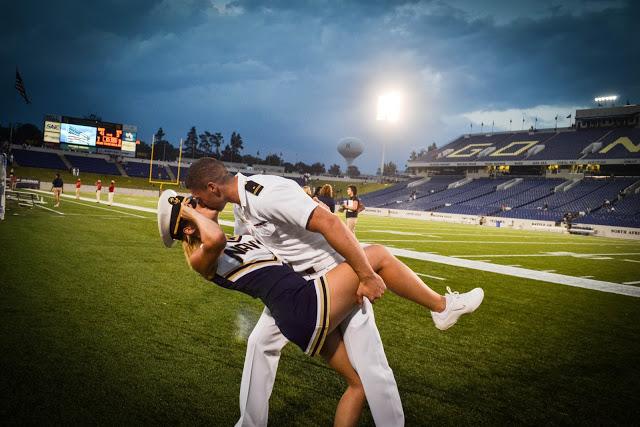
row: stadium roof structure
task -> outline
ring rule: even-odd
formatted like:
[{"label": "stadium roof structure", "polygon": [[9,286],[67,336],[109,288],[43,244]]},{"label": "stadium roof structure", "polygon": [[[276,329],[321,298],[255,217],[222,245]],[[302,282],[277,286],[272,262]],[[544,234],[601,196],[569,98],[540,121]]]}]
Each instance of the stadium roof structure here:
[{"label": "stadium roof structure", "polygon": [[581,119],[600,118],[607,118],[620,117],[624,116],[629,117],[640,114],[640,105],[627,105],[623,106],[599,108],[595,108],[576,110],[575,116],[577,120]]},{"label": "stadium roof structure", "polygon": [[408,161],[408,168],[441,167],[509,166],[531,166],[589,164],[640,164],[640,104],[617,107],[576,110],[576,127],[553,129],[544,129],[476,134],[464,134],[449,143],[414,160]]}]

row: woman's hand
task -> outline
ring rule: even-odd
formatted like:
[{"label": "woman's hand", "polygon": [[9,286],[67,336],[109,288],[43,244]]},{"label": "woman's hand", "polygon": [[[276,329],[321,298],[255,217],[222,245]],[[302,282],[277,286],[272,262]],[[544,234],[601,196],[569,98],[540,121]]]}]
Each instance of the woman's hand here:
[{"label": "woman's hand", "polygon": [[190,204],[191,201],[190,198],[184,198],[182,202],[181,210],[180,213],[180,217],[190,221],[195,221],[195,217],[199,214],[198,213]]}]

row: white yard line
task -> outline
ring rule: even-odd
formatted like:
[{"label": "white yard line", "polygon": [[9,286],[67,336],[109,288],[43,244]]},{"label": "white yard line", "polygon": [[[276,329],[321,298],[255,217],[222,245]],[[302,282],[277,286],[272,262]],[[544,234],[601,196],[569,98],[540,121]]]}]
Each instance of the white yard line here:
[{"label": "white yard line", "polygon": [[515,244],[538,245],[583,245],[606,246],[617,246],[620,244],[615,242],[609,243],[579,242],[554,242],[542,241],[538,242],[524,241],[497,241],[475,240],[431,240],[423,239],[425,240],[405,239],[375,239],[375,242],[402,242],[411,243],[415,242],[430,243],[453,243],[476,244]]},{"label": "white yard line", "polygon": [[633,285],[640,284],[640,281],[633,281],[629,282],[623,282],[624,285]]},{"label": "white yard line", "polygon": [[625,259],[624,260],[624,261],[636,263],[640,263],[640,261],[639,260]]},{"label": "white yard line", "polygon": [[56,213],[56,214],[64,216],[65,214],[61,212],[57,211],[53,209],[48,208],[38,204],[35,204],[35,206],[40,208],[49,211]]},{"label": "white yard line", "polygon": [[[147,208],[140,207],[119,203],[114,203],[109,207],[98,206],[95,199],[92,199],[84,197],[80,197],[79,200],[88,202],[92,202],[92,204],[82,203],[68,199],[75,199],[75,196],[68,195],[62,194],[61,196],[66,199],[65,202],[104,210],[112,212],[135,217],[140,218],[148,218],[143,216],[127,212],[112,209],[112,207],[120,207],[148,212]],[[42,193],[50,197],[46,191],[38,190],[29,190],[35,192]],[[153,208],[152,212],[154,213],[157,211]]]},{"label": "white yard line", "polygon": [[443,281],[447,280],[447,279],[439,277],[426,274],[420,273],[416,273],[417,275],[426,277],[431,278],[437,280],[439,280]]},{"label": "white yard line", "polygon": [[452,266],[472,269],[527,279],[541,281],[575,287],[582,288],[623,295],[636,297],[640,297],[640,287],[630,286],[622,284],[564,275],[560,274],[528,269],[519,267],[514,267],[477,261],[432,254],[427,254],[419,252],[393,248],[388,249],[395,255],[403,257],[444,264]]},{"label": "white yard line", "polygon": [[[472,255],[449,255],[457,258],[476,258],[499,257],[548,257],[571,256],[577,256],[581,258],[588,258],[592,256],[598,257],[605,256],[619,256],[636,255],[640,255],[640,252],[633,252],[631,253],[591,253],[593,254],[583,253],[578,254],[570,253],[573,255],[560,255],[557,253],[524,254],[494,254]],[[594,258],[597,259],[603,259],[601,258]]]}]

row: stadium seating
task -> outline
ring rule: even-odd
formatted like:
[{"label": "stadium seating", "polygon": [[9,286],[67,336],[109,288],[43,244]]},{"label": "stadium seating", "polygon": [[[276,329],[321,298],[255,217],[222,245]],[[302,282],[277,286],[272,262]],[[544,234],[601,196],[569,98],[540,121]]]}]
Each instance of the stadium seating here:
[{"label": "stadium seating", "polygon": [[12,151],[14,158],[18,165],[26,167],[47,168],[51,169],[66,170],[67,168],[65,164],[59,156],[58,154],[50,152],[46,152],[31,150],[13,149]]},{"label": "stadium seating", "polygon": [[[513,177],[484,178],[476,179],[465,185],[447,190],[449,184],[460,179],[460,176],[437,176],[421,186],[409,187],[404,183],[362,196],[363,202],[369,206],[411,210],[420,210],[472,215],[493,215],[508,218],[518,218],[539,220],[560,221],[567,212],[582,212],[588,221],[605,221],[606,218],[636,223],[640,220],[635,218],[640,214],[640,196],[634,194],[613,203],[615,213],[598,213],[606,200],[615,201],[620,192],[635,182],[635,178],[584,179],[568,190],[554,192],[554,188],[566,181],[557,178],[527,177],[509,184],[516,184],[504,189],[497,189],[498,185],[507,183]],[[413,190],[417,190],[417,200],[409,200],[409,195]]]},{"label": "stadium seating", "polygon": [[[124,162],[124,168],[128,176],[134,177],[149,178],[149,163],[131,162]],[[169,175],[164,166],[154,163],[152,170],[152,175],[153,179],[157,179],[166,180],[170,179]]]},{"label": "stadium seating", "polygon": [[75,167],[79,168],[81,172],[87,172],[112,175],[121,175],[116,165],[108,162],[103,158],[89,157],[65,154],[66,159]]},{"label": "stadium seating", "polygon": [[[617,128],[615,129],[572,129],[568,130],[532,132],[528,131],[491,134],[479,134],[462,136],[433,152],[428,152],[417,160],[442,163],[466,161],[484,161],[567,160],[584,158],[593,159],[635,158],[640,156],[640,150],[636,151],[634,147],[626,147],[620,143],[603,153],[598,152],[620,138],[628,138],[635,147],[640,145],[640,128]],[[521,144],[508,148],[512,142],[537,141],[530,148],[539,146],[543,148],[534,154],[530,154],[528,148]],[[596,153],[583,154],[583,150],[595,142],[602,143],[597,148]],[[504,155],[500,155],[500,149],[505,149]]]}]

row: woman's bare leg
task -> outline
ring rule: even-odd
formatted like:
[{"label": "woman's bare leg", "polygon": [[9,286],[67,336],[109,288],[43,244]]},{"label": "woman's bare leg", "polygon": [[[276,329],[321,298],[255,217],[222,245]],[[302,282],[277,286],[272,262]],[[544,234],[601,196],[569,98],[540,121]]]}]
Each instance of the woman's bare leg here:
[{"label": "woman's bare leg", "polygon": [[365,248],[365,252],[370,263],[374,271],[381,276],[388,288],[400,296],[419,304],[432,311],[439,312],[444,311],[446,304],[445,297],[437,293],[427,286],[412,270],[390,253],[386,247],[379,245],[372,245]]},{"label": "woman's bare leg", "polygon": [[[372,245],[365,248],[365,252],[374,271],[381,276],[388,288],[400,296],[425,307],[434,312],[442,312],[446,306],[446,298],[431,289],[410,269],[395,257],[384,247],[380,245]],[[357,304],[356,293],[359,283],[359,279],[351,267],[346,263],[342,263],[326,274],[330,295],[330,330],[334,329],[351,311]]]},{"label": "woman's bare leg", "polygon": [[347,387],[337,406],[334,421],[334,427],[343,427],[356,426],[361,416],[365,400],[365,394],[362,384],[358,375],[350,363],[342,337],[339,330],[335,330],[327,336],[327,337],[320,353],[327,363],[337,372],[344,377],[347,383]]}]

